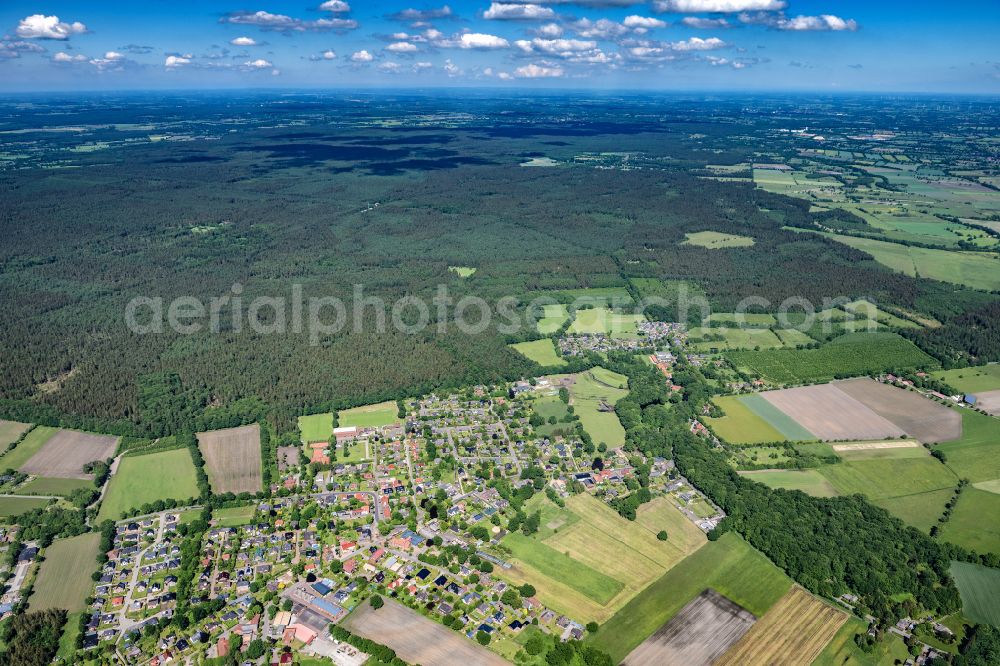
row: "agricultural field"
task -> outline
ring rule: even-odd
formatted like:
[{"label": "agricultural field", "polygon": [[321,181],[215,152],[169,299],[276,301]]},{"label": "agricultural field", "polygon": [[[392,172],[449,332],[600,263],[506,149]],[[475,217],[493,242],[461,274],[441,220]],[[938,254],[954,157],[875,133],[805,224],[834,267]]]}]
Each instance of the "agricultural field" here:
[{"label": "agricultural field", "polygon": [[0,450],[5,450],[8,445],[15,441],[25,432],[31,427],[31,424],[5,420],[0,420]]},{"label": "agricultural field", "polygon": [[712,249],[737,248],[754,246],[755,241],[752,237],[711,231],[701,231],[703,232],[689,233],[685,234],[685,241],[681,244],[692,245]]},{"label": "agricultural field", "polygon": [[836,383],[837,388],[864,404],[868,408],[900,428],[907,434],[921,442],[933,443],[957,439],[962,436],[962,419],[956,411],[931,400],[915,392],[862,378]]},{"label": "agricultural field", "polygon": [[33,457],[43,446],[46,442],[58,432],[58,428],[46,426],[36,426],[21,440],[13,450],[0,457],[0,471],[10,468],[19,469]]},{"label": "agricultural field", "polygon": [[338,426],[343,427],[355,426],[360,427],[381,427],[395,425],[399,423],[397,403],[393,401],[387,401],[382,403],[367,405],[339,411],[337,415]]},{"label": "agricultural field", "polygon": [[32,510],[46,506],[50,500],[43,498],[12,497],[0,495],[0,518],[10,518]]},{"label": "agricultural field", "polygon": [[[780,337],[772,330],[765,328],[728,328],[717,327],[713,328],[692,328],[689,332],[689,345],[697,351],[709,351],[758,348],[763,349],[780,348],[785,346]],[[704,340],[709,336],[722,336],[724,340]]]},{"label": "agricultural field", "polygon": [[864,404],[839,389],[840,383],[806,386],[761,393],[761,397],[813,434],[815,439],[828,440],[875,440],[904,436],[905,432],[896,425],[867,408]]},{"label": "agricultural field", "polygon": [[777,319],[773,314],[765,313],[735,313],[714,313],[710,314],[706,321],[709,323],[720,323],[768,328],[777,325]]},{"label": "agricultural field", "polygon": [[213,510],[212,519],[215,525],[222,527],[235,527],[248,524],[254,517],[256,510],[256,506],[241,506],[239,507],[223,508]]},{"label": "agricultural field", "polygon": [[1000,479],[1000,457],[997,453],[1000,446],[1000,422],[995,418],[978,413],[971,410],[964,409],[958,411],[962,421],[962,434],[960,438],[942,443],[936,447],[946,454],[948,466],[960,477],[967,478],[974,483]]},{"label": "agricultural field", "polygon": [[91,573],[98,569],[97,558],[101,535],[95,531],[77,536],[54,541],[44,552],[44,560],[41,564],[29,603],[29,610],[34,611],[56,608],[64,609],[72,613],[84,610],[86,597],[90,594],[92,585]]},{"label": "agricultural field", "polygon": [[567,305],[563,304],[550,304],[543,306],[543,316],[536,322],[537,331],[543,335],[549,335],[557,331],[566,321],[569,317]]},{"label": "agricultural field", "polygon": [[778,488],[790,490],[799,490],[811,496],[818,497],[833,497],[839,494],[834,486],[818,471],[814,469],[806,470],[771,470],[749,471],[739,472],[742,476],[772,488]]},{"label": "agricultural field", "polygon": [[974,366],[965,368],[939,371],[932,373],[933,377],[946,383],[962,393],[969,394],[977,394],[981,392],[1000,390],[1000,363],[981,366]]},{"label": "agricultural field", "polygon": [[637,336],[637,325],[646,320],[642,314],[621,312],[602,306],[591,308],[576,310],[574,322],[567,328],[567,333],[579,335],[588,334],[602,334],[618,338],[631,338]]},{"label": "agricultural field", "polygon": [[729,531],[717,541],[709,542],[658,578],[602,624],[598,632],[585,638],[586,642],[609,653],[617,664],[640,644],[675,616],[686,605],[707,589],[713,589],[760,618],[791,588],[792,581],[765,557],[750,546],[737,534]]},{"label": "agricultural field", "polygon": [[790,666],[809,666],[836,634],[848,618],[848,614],[824,603],[798,586],[794,586],[764,617],[760,618],[735,646],[714,663],[720,666],[768,666],[772,664],[780,664]]},{"label": "agricultural field", "polygon": [[998,264],[997,255],[993,253],[973,253],[911,246],[872,239],[834,234],[823,234],[844,244],[872,255],[876,261],[895,271],[913,277],[918,276],[987,291],[1000,289],[1000,273],[997,269]]},{"label": "agricultural field", "polygon": [[979,553],[990,552],[1000,554],[1000,495],[974,487],[966,487],[961,494],[948,521],[940,527],[940,539]]},{"label": "agricultural field", "polygon": [[111,436],[94,434],[70,430],[60,430],[48,438],[36,453],[20,467],[21,471],[38,476],[83,479],[93,479],[92,475],[86,473],[82,470],[87,463],[112,458],[117,447],[118,438]]},{"label": "agricultural field", "polygon": [[727,356],[735,365],[751,375],[761,377],[775,384],[792,384],[822,381],[842,377],[870,375],[896,369],[927,367],[937,367],[937,362],[911,342],[894,333],[867,332],[843,335],[817,349],[785,349],[727,352]]},{"label": "agricultural field", "polygon": [[[705,535],[664,498],[652,503],[637,514],[637,521],[626,521],[602,502],[588,495],[570,497],[564,510],[543,498],[528,504],[527,511],[542,511],[541,529],[530,538],[519,533],[508,534],[501,543],[510,553],[515,565],[511,570],[498,570],[499,575],[518,584],[528,582],[535,586],[541,601],[556,610],[589,620],[603,620],[653,580],[705,544]],[[667,541],[659,541],[655,535],[661,530],[667,530],[669,537]]]},{"label": "agricultural field", "polygon": [[627,394],[629,390],[618,387],[627,384],[627,379],[623,376],[615,374],[601,368],[596,368],[575,375],[575,381],[569,389],[572,405],[583,427],[596,444],[603,442],[613,449],[622,446],[625,441],[625,431],[614,411],[606,411],[604,406],[613,407],[615,403]]},{"label": "agricultural field", "polygon": [[117,471],[110,480],[98,514],[98,522],[108,519],[117,520],[130,510],[155,501],[169,499],[184,500],[198,497],[197,474],[190,452],[186,447],[143,455],[125,456],[121,459]]},{"label": "agricultural field", "polygon": [[1000,628],[1000,570],[990,568],[977,564],[956,561],[951,564],[950,571],[961,596],[963,608],[962,615],[975,622],[986,623]]},{"label": "agricultural field", "polygon": [[551,338],[543,338],[535,341],[516,343],[509,346],[522,355],[544,367],[553,367],[565,365],[566,361],[558,354]]},{"label": "agricultural field", "polygon": [[16,494],[39,495],[54,495],[67,496],[77,490],[84,488],[93,488],[93,482],[85,479],[47,477],[36,477],[27,483],[17,488]]},{"label": "agricultural field", "polygon": [[298,425],[302,443],[307,444],[310,442],[329,442],[333,435],[333,414],[330,412],[303,416],[298,416]]},{"label": "agricultural field", "polygon": [[863,299],[843,305],[842,308],[856,317],[860,317],[864,320],[875,320],[884,325],[895,328],[919,328],[919,325],[911,321],[899,317],[891,313],[881,309],[875,304]]},{"label": "agricultural field", "polygon": [[713,590],[708,588],[690,602],[673,618],[649,637],[626,657],[621,666],[708,666],[714,663],[752,629],[756,620],[752,614]]},{"label": "agricultural field", "polygon": [[255,493],[262,489],[262,475],[260,433],[260,425],[254,424],[249,426],[199,433],[197,435],[200,450],[204,459],[206,472],[212,491],[218,494],[230,492],[237,494],[244,492]]},{"label": "agricultural field", "polygon": [[724,440],[733,444],[759,444],[785,441],[784,435],[752,410],[748,406],[741,396],[725,396],[713,398],[713,402],[724,412],[724,416],[704,419],[717,435]]},{"label": "agricultural field", "polygon": [[376,610],[366,603],[360,605],[342,622],[343,626],[353,633],[390,647],[406,662],[426,666],[450,666],[454,664],[464,664],[482,666],[507,666],[506,661],[460,634],[390,599],[386,599],[383,607]]}]

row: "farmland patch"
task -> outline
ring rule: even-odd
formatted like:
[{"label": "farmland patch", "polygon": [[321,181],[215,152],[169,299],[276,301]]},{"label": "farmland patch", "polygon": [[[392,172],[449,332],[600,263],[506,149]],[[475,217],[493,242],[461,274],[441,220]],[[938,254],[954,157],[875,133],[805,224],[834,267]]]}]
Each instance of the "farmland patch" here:
[{"label": "farmland patch", "polygon": [[938,442],[957,439],[962,436],[962,420],[959,413],[924,397],[917,393],[874,381],[866,378],[837,382],[837,388],[861,402],[874,412],[890,421],[909,435],[922,442]]},{"label": "farmland patch", "polygon": [[87,463],[113,457],[118,441],[116,437],[69,430],[60,430],[47,440],[44,444],[20,469],[26,473],[49,477],[92,479],[92,475],[86,473],[82,470]]},{"label": "farmland patch", "polygon": [[802,387],[767,392],[759,394],[775,407],[799,423],[817,438],[827,440],[859,440],[898,437],[906,434],[898,427],[869,409],[859,401],[840,390],[837,385],[828,384]]},{"label": "farmland patch", "polygon": [[244,492],[255,493],[261,490],[262,482],[262,474],[259,425],[254,424],[246,426],[200,433],[197,436],[200,449],[205,462],[205,469],[213,492],[220,494],[230,492],[237,494]]},{"label": "farmland patch", "polygon": [[989,568],[982,565],[956,561],[951,564],[950,572],[960,593],[963,606],[963,614],[972,621],[989,624],[1000,628],[1000,569]]},{"label": "farmland patch", "polygon": [[72,612],[83,610],[85,600],[91,589],[92,584],[91,573],[99,568],[96,561],[101,534],[93,532],[55,541],[45,550],[44,557],[29,602],[29,607],[31,611],[59,608]]}]

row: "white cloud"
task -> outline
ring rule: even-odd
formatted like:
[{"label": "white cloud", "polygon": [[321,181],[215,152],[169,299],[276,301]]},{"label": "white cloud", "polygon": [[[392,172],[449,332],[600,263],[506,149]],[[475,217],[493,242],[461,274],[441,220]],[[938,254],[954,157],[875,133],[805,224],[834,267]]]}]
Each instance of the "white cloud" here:
[{"label": "white cloud", "polygon": [[425,61],[421,61],[413,64],[412,68],[414,72],[419,72],[433,68],[433,63]]},{"label": "white cloud", "polygon": [[696,13],[702,12],[709,13],[734,13],[748,11],[776,11],[783,10],[787,5],[786,0],[657,0],[654,4],[654,9],[661,12]]},{"label": "white cloud", "polygon": [[698,17],[684,17],[680,22],[686,26],[701,29],[713,29],[726,28],[730,25],[725,18],[715,18],[717,19]]},{"label": "white cloud", "polygon": [[322,59],[327,60],[331,60],[336,59],[337,55],[331,48],[321,53]]},{"label": "white cloud", "polygon": [[354,62],[371,62],[374,58],[371,53],[366,50],[361,50],[352,54],[351,59]]},{"label": "white cloud", "polygon": [[555,17],[555,13],[551,8],[542,6],[535,4],[521,4],[493,2],[483,15],[483,19],[494,20],[543,20],[550,19]]},{"label": "white cloud", "polygon": [[553,67],[538,65],[533,63],[517,68],[514,75],[520,78],[556,78],[564,76],[565,72],[561,67]]},{"label": "white cloud", "polygon": [[34,14],[20,20],[16,30],[17,36],[26,39],[42,39],[65,40],[74,34],[79,34],[87,32],[87,28],[83,23],[77,22],[69,23],[63,22],[56,16],[46,16],[42,14]]},{"label": "white cloud", "polygon": [[511,80],[514,78],[513,75],[508,72],[504,71],[497,73],[497,77],[502,80]]},{"label": "white cloud", "polygon": [[529,42],[520,39],[516,44],[521,50],[528,53],[537,51],[550,55],[568,57],[578,53],[593,51],[597,48],[597,42],[573,39],[555,39],[551,40],[536,38]]},{"label": "white cloud", "polygon": [[321,10],[328,11],[334,13],[343,13],[351,11],[350,5],[343,0],[328,0],[322,3],[319,8]]},{"label": "white cloud", "polygon": [[80,54],[71,55],[65,52],[58,52],[52,56],[52,61],[58,63],[69,63],[84,62],[88,60],[87,56]]},{"label": "white cloud", "polygon": [[244,67],[252,69],[262,69],[273,68],[273,63],[263,58],[259,58],[251,61],[247,61],[243,63]]},{"label": "white cloud", "polygon": [[776,25],[777,29],[796,31],[854,31],[858,29],[858,23],[852,19],[843,19],[834,15],[820,15],[818,16],[799,16],[792,18],[779,20]]},{"label": "white cloud", "polygon": [[383,62],[385,63],[380,63],[377,67],[380,72],[393,74],[399,73],[403,67],[399,64],[394,62]]},{"label": "white cloud", "polygon": [[46,50],[37,44],[31,42],[18,40],[0,39],[0,59],[12,59],[19,58],[22,53],[42,53]]},{"label": "white cloud", "polygon": [[655,18],[636,15],[630,15],[625,18],[623,22],[624,26],[635,29],[638,28],[645,30],[657,28],[662,28],[666,26],[666,22]]},{"label": "white cloud", "polygon": [[688,40],[670,43],[670,48],[676,51],[697,51],[719,49],[727,46],[726,42],[718,38],[714,37],[705,39],[693,37]]},{"label": "white cloud", "polygon": [[253,25],[264,31],[283,32],[329,31],[334,30],[341,31],[352,30],[358,27],[357,20],[336,18],[332,19],[303,20],[280,14],[274,14],[264,11],[251,12],[241,11],[231,13],[222,18],[219,22],[241,25]]},{"label": "white cloud", "polygon": [[448,4],[438,8],[420,10],[411,8],[402,10],[387,17],[393,20],[405,22],[420,22],[438,19],[450,18],[453,14]]},{"label": "white cloud", "polygon": [[190,56],[184,56],[170,55],[166,57],[164,65],[166,68],[171,69],[180,67],[191,64],[191,60]]},{"label": "white cloud", "polygon": [[588,39],[614,40],[629,32],[630,29],[621,24],[611,20],[603,18],[596,21],[584,18],[571,24],[571,29],[579,35]]},{"label": "white cloud", "polygon": [[450,77],[456,77],[462,74],[462,70],[449,59],[447,59],[444,63],[443,68],[446,74]]},{"label": "white cloud", "polygon": [[237,46],[256,46],[258,43],[253,38],[245,36],[241,36],[230,40],[230,44]]},{"label": "white cloud", "polygon": [[509,42],[505,39],[501,37],[489,34],[479,33],[466,33],[461,35],[458,41],[458,47],[465,49],[497,49],[509,47]]},{"label": "white cloud", "polygon": [[535,32],[541,37],[552,38],[561,37],[563,34],[563,28],[559,25],[555,23],[548,23],[538,28]]},{"label": "white cloud", "polygon": [[403,41],[401,42],[396,42],[384,48],[389,51],[399,53],[412,53],[418,51],[418,47],[411,43]]}]

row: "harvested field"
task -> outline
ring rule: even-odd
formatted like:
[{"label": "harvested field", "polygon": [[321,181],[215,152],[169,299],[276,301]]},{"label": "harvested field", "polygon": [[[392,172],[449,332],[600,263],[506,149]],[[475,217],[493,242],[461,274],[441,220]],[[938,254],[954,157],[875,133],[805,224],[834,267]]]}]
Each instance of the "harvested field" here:
[{"label": "harvested field", "polygon": [[1000,416],[1000,390],[983,391],[976,394],[977,401],[976,406],[982,409],[988,413],[995,416]]},{"label": "harvested field", "polygon": [[199,447],[205,462],[205,468],[212,491],[219,494],[229,492],[238,494],[243,492],[256,493],[262,489],[262,473],[259,424],[202,433],[197,434]]},{"label": "harvested field", "polygon": [[20,469],[27,473],[46,477],[92,479],[92,475],[83,472],[83,468],[87,463],[112,457],[116,449],[118,439],[113,436],[94,434],[68,430],[60,430],[47,441]]},{"label": "harvested field", "polygon": [[884,439],[903,436],[905,432],[894,424],[865,406],[862,402],[839,389],[840,384],[824,384],[760,393],[766,400],[796,421],[821,440],[865,440]]},{"label": "harvested field", "polygon": [[32,426],[30,424],[4,420],[0,420],[0,450],[2,450],[11,443],[15,441],[26,431]]},{"label": "harvested field", "polygon": [[960,414],[917,393],[874,381],[866,378],[861,378],[835,383],[840,390],[866,405],[871,410],[894,424],[910,436],[922,442],[929,443],[953,440],[962,437],[962,422]]},{"label": "harvested field", "polygon": [[499,656],[467,639],[462,635],[439,624],[394,601],[386,599],[383,607],[377,610],[365,603],[352,612],[341,624],[352,633],[388,646],[405,662],[427,666],[449,666],[453,664],[474,664],[478,666],[506,666],[507,662]]},{"label": "harvested field", "polygon": [[796,585],[720,659],[715,663],[721,666],[767,666],[771,664],[781,664],[785,666],[807,666],[815,660],[849,617],[847,614],[823,603]]},{"label": "harvested field", "polygon": [[687,605],[672,619],[630,653],[623,662],[623,666],[657,666],[661,665],[694,666],[711,664],[742,638],[754,625],[755,617],[750,612],[711,589],[707,589]]}]

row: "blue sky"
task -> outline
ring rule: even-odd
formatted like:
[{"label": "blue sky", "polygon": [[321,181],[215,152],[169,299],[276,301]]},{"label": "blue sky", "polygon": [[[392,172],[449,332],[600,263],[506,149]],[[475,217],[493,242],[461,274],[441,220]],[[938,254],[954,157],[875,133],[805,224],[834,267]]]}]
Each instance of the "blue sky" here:
[{"label": "blue sky", "polygon": [[870,91],[1000,93],[1000,2],[971,0],[957,2],[850,0],[533,0],[526,2],[455,1],[444,4],[334,0],[188,0],[129,2],[121,0],[28,2],[5,0],[0,10],[0,91],[230,88],[290,88],[478,86],[567,88]]}]

